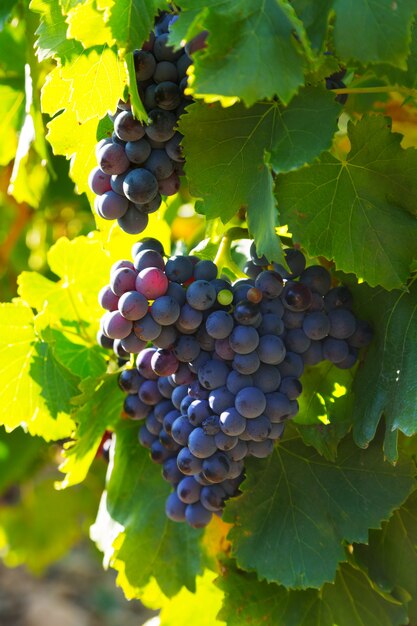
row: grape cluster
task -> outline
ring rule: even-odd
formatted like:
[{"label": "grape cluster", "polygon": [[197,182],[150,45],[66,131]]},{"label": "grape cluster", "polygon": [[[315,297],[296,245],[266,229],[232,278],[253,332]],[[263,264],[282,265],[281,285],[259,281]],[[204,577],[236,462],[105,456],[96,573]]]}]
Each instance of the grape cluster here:
[{"label": "grape cluster", "polygon": [[272,452],[275,441],[281,437],[287,420],[295,416],[299,409],[297,399],[303,390],[300,379],[305,367],[327,359],[340,368],[350,368],[356,361],[359,348],[368,344],[372,334],[368,325],[356,319],[351,310],[352,296],[344,286],[332,287],[330,273],[322,266],[307,267],[301,251],[288,248],[286,255],[289,271],[258,256],[252,244],[250,260],[245,267],[248,278],[231,284],[227,278],[218,278],[215,263],[190,256],[176,256],[166,260],[160,243],[148,238],[132,248],[133,262],[122,261],[113,266],[110,284],[100,291],[100,302],[105,309],[99,339],[102,345],[112,345],[118,355],[121,350],[137,354],[136,367],[122,372],[118,383],[125,393],[124,412],[130,419],[145,420],[139,431],[139,442],[150,450],[152,460],[163,465],[162,475],[174,488],[166,503],[167,516],[176,521],[186,521],[193,527],[206,526],[213,514],[220,514],[226,500],[237,493],[243,476],[245,456],[265,458]]},{"label": "grape cluster", "polygon": [[[89,183],[92,190],[96,195],[95,208],[98,215],[108,220],[117,220],[120,227],[129,234],[137,234],[144,231],[148,223],[148,215],[157,211],[162,202],[161,195],[168,196],[174,195],[179,190],[184,160],[180,144],[182,136],[176,129],[177,120],[191,99],[183,93],[188,83],[186,72],[192,60],[184,49],[176,50],[168,44],[168,35],[170,26],[177,16],[165,13],[156,23],[155,30],[140,50],[136,50],[134,55],[138,92],[148,115],[148,123],[141,123],[132,116],[130,102],[119,101],[117,112],[113,117],[114,131],[112,138],[103,139],[97,144],[96,153],[98,165],[90,174]],[[187,48],[190,54],[194,49]]]}]

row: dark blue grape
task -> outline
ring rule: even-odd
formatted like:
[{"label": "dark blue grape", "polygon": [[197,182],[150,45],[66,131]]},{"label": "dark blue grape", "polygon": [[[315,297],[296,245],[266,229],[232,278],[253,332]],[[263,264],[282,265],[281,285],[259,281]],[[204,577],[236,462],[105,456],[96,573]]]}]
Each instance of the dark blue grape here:
[{"label": "dark blue grape", "polygon": [[271,432],[271,422],[266,415],[261,415],[255,418],[247,420],[246,428],[245,432],[250,439],[250,441],[263,441],[268,438]]},{"label": "dark blue grape", "polygon": [[253,375],[253,386],[257,387],[264,393],[268,393],[278,390],[281,380],[281,376],[279,370],[277,366],[269,365],[262,363],[257,371]]},{"label": "dark blue grape", "polygon": [[325,359],[333,363],[339,363],[343,361],[348,357],[349,351],[349,347],[346,341],[341,339],[337,339],[332,337],[329,337],[324,340],[323,345],[323,355]]},{"label": "dark blue grape", "polygon": [[172,425],[171,430],[171,435],[174,440],[179,444],[184,446],[188,443],[188,438],[194,427],[193,427],[185,416],[181,416],[176,419]]},{"label": "dark blue grape", "polygon": [[247,387],[238,392],[235,399],[235,408],[241,415],[247,418],[256,418],[264,412],[266,405],[266,400],[265,395],[258,387]]},{"label": "dark blue grape", "polygon": [[188,287],[186,294],[186,300],[192,307],[200,311],[209,309],[213,305],[216,300],[216,292],[209,282],[204,280],[197,280]]},{"label": "dark blue grape", "polygon": [[125,399],[123,407],[124,412],[132,419],[138,420],[143,419],[147,416],[150,410],[150,407],[142,402],[136,394],[129,394]]},{"label": "dark blue grape", "polygon": [[229,342],[232,349],[238,354],[248,354],[256,349],[259,343],[259,335],[256,329],[250,326],[239,325],[234,328],[229,338]]},{"label": "dark blue grape", "polygon": [[179,499],[183,502],[187,504],[191,504],[199,501],[200,498],[201,486],[194,478],[193,476],[187,476],[184,478],[182,478],[177,487],[177,494]]},{"label": "dark blue grape", "polygon": [[253,380],[252,376],[242,374],[237,371],[233,370],[229,374],[227,378],[226,385],[231,393],[236,394],[245,387],[253,386]]},{"label": "dark blue grape", "polygon": [[205,477],[209,480],[214,483],[219,483],[227,478],[231,468],[231,461],[225,452],[216,452],[211,456],[203,461],[203,473]]},{"label": "dark blue grape", "polygon": [[303,329],[298,329],[294,329],[288,330],[285,336],[285,342],[286,348],[290,351],[300,354],[304,353],[309,347],[311,343],[310,339],[305,333]]},{"label": "dark blue grape", "polygon": [[144,341],[152,341],[157,338],[161,331],[161,327],[152,317],[148,312],[143,318],[134,322],[133,329],[138,338]]},{"label": "dark blue grape", "polygon": [[192,277],[193,273],[193,264],[190,258],[182,256],[178,256],[176,257],[172,257],[167,261],[165,271],[167,276],[170,281],[177,283],[185,283]]},{"label": "dark blue grape", "polygon": [[136,321],[143,318],[146,314],[148,310],[148,300],[141,294],[135,291],[128,291],[121,296],[118,303],[118,308],[120,313],[124,318],[132,321]]},{"label": "dark blue grape", "polygon": [[311,291],[315,291],[324,297],[330,289],[331,285],[331,277],[329,272],[323,267],[318,265],[314,265],[305,269],[301,274],[300,278],[300,282],[307,286]]},{"label": "dark blue grape", "polygon": [[261,291],[263,296],[268,299],[273,299],[279,296],[283,290],[283,280],[281,276],[276,272],[267,270],[262,272],[256,277],[255,282],[255,287]]},{"label": "dark blue grape", "polygon": [[155,108],[148,112],[148,124],[145,130],[147,136],[151,139],[159,142],[163,142],[167,141],[173,137],[175,133],[174,129],[176,122],[176,115],[170,111],[162,110],[164,109]]},{"label": "dark blue grape", "polygon": [[280,316],[275,314],[269,313],[262,316],[262,321],[258,329],[257,328],[259,335],[273,334],[274,335],[281,335],[284,331],[284,325],[283,321]]},{"label": "dark blue grape", "polygon": [[218,388],[211,391],[208,399],[209,405],[212,410],[219,415],[223,411],[229,407],[233,405],[234,399],[234,394],[231,393],[226,386],[223,386]]},{"label": "dark blue grape", "polygon": [[[178,85],[174,82],[168,80],[159,82],[154,92],[154,98],[157,106],[165,110],[172,110],[177,108],[180,103],[181,99],[181,94]],[[161,73],[161,68],[159,68],[158,73]]]},{"label": "dark blue grape", "polygon": [[217,267],[212,261],[208,260],[201,260],[195,265],[194,270],[194,278],[197,280],[202,280],[211,281],[217,278]]},{"label": "dark blue grape", "polygon": [[346,339],[353,335],[356,328],[356,319],[352,312],[346,309],[340,308],[329,310],[328,317],[330,324],[329,336],[339,339]]},{"label": "dark blue grape", "polygon": [[330,322],[328,316],[323,312],[313,312],[306,315],[303,321],[303,330],[307,337],[308,337],[312,340],[320,340],[325,338],[329,334],[330,326]]},{"label": "dark blue grape", "polygon": [[138,393],[140,386],[144,380],[143,378],[136,369],[126,369],[121,372],[119,376],[118,381],[119,386],[125,393],[132,394]]},{"label": "dark blue grape", "polygon": [[180,307],[176,300],[169,296],[165,295],[154,300],[150,310],[150,314],[157,323],[163,326],[174,324],[180,316]]},{"label": "dark blue grape", "polygon": [[262,441],[249,441],[247,445],[248,447],[248,454],[257,458],[266,458],[272,454],[274,447],[272,439],[267,439]]},{"label": "dark blue grape", "polygon": [[324,296],[324,304],[327,311],[332,309],[339,308],[349,309],[352,307],[353,301],[352,295],[348,288],[342,285],[336,287],[332,289]]},{"label": "dark blue grape", "polygon": [[286,353],[285,345],[281,339],[275,335],[263,335],[260,339],[257,351],[260,360],[264,363],[272,365],[276,365],[280,363],[284,360]]},{"label": "dark blue grape", "polygon": [[255,373],[258,369],[260,365],[260,361],[257,350],[253,352],[245,355],[237,354],[235,356],[232,363],[232,367],[237,371],[242,374],[249,375]]},{"label": "dark blue grape", "polygon": [[146,427],[146,425],[143,425],[140,429],[139,433],[138,434],[138,439],[141,445],[146,448],[150,449],[152,445],[156,440],[156,436],[150,433]]},{"label": "dark blue grape", "polygon": [[133,244],[131,252],[134,259],[138,254],[144,250],[154,250],[158,252],[162,257],[164,254],[164,250],[162,244],[158,240],[154,238],[147,237],[142,239],[138,243]]},{"label": "dark blue grape", "polygon": [[168,496],[165,507],[165,511],[168,518],[176,522],[180,522],[185,521],[186,518],[185,513],[186,509],[186,505],[180,501],[175,491]]},{"label": "dark blue grape", "polygon": [[185,517],[188,524],[194,528],[202,528],[206,526],[211,521],[212,513],[205,508],[200,502],[196,503],[187,505],[185,511]]},{"label": "dark blue grape", "polygon": [[182,479],[183,475],[180,471],[177,466],[176,457],[171,457],[166,460],[163,464],[162,473],[163,478],[173,486],[176,486]]},{"label": "dark blue grape", "polygon": [[232,436],[238,436],[243,433],[246,427],[246,420],[234,407],[230,407],[222,412],[220,416],[220,427],[225,434]]},{"label": "dark blue grape", "polygon": [[147,215],[139,211],[135,205],[129,202],[129,206],[126,212],[122,217],[117,220],[118,224],[123,231],[129,234],[134,235],[143,232],[146,228],[148,224],[149,219]]},{"label": "dark blue grape", "polygon": [[202,427],[196,427],[190,434],[188,441],[188,447],[191,453],[196,457],[200,459],[204,459],[209,457],[215,452],[217,448],[213,436],[205,433]]},{"label": "dark blue grape", "polygon": [[198,373],[199,380],[202,386],[210,390],[225,385],[229,371],[227,365],[219,361],[211,360],[204,364]]},{"label": "dark blue grape", "polygon": [[288,417],[291,411],[290,402],[287,396],[282,393],[278,392],[275,392],[266,394],[266,407],[264,413],[269,418],[272,423],[278,423]]},{"label": "dark blue grape", "polygon": [[367,321],[358,320],[355,332],[350,336],[348,341],[349,345],[355,348],[359,349],[367,346],[371,342],[373,335],[373,331],[371,327]]},{"label": "dark blue grape", "polygon": [[226,493],[221,485],[210,485],[208,486],[203,486],[201,490],[200,497],[201,504],[209,511],[216,512],[222,509],[226,497]]},{"label": "dark blue grape", "polygon": [[281,379],[280,392],[286,395],[290,400],[294,400],[299,397],[302,391],[302,385],[298,378],[294,377],[285,377]]}]

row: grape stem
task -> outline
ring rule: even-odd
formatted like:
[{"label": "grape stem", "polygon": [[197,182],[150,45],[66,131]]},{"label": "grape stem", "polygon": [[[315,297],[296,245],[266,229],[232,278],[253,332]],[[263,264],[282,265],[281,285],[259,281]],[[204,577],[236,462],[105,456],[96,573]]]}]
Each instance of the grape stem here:
[{"label": "grape stem", "polygon": [[383,93],[398,92],[413,97],[417,97],[417,90],[393,85],[387,85],[389,86],[367,87],[360,87],[342,88],[332,89],[331,91],[337,94],[362,94]]},{"label": "grape stem", "polygon": [[239,239],[248,238],[249,236],[248,230],[240,227],[235,227],[228,230],[222,238],[214,261],[218,269],[220,275],[222,268],[226,267],[234,273],[237,277],[246,278],[246,276],[233,260],[230,253],[232,241]]}]

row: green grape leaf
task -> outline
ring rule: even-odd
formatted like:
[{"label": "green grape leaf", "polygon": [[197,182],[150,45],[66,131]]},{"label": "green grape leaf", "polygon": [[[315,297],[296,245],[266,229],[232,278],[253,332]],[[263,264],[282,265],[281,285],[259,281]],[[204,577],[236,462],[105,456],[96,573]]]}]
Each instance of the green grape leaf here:
[{"label": "green grape leaf", "polygon": [[334,260],[336,267],[348,273],[353,272],[373,286],[380,284],[387,289],[394,289],[402,286],[408,278],[410,265],[414,256],[417,233],[414,198],[417,193],[417,181],[415,174],[417,163],[417,150],[413,148],[405,150],[400,147],[401,135],[391,132],[386,118],[382,116],[365,117],[355,125],[350,122],[347,129],[352,148],[346,160],[341,161],[328,153],[323,154],[318,162],[300,170],[279,177],[277,181],[277,198],[283,218],[296,239],[314,256],[321,255]]},{"label": "green grape leaf", "polygon": [[[84,537],[93,518],[98,504],[100,483],[97,478],[72,490],[61,492],[56,491],[50,478],[38,476],[21,491],[22,500],[17,506],[0,508],[0,548],[6,565],[13,567],[24,564],[30,571],[38,575],[42,573],[47,567],[61,558]],[[27,527],[30,522],[30,533]]]},{"label": "green grape leaf", "polygon": [[[123,94],[127,81],[127,72],[124,62],[118,58],[116,51],[104,45],[86,51],[69,62],[65,63],[58,71],[59,84],[66,80],[70,86],[70,97],[66,108],[70,109],[76,114],[77,122],[85,123],[92,119],[98,120],[102,118],[110,111],[115,111],[119,99]],[[53,81],[49,86],[49,99],[54,96],[57,84]]]},{"label": "green grape leaf", "polygon": [[333,0],[317,0],[313,3],[308,0],[293,0],[292,4],[297,14],[301,19],[304,25],[306,31],[314,48],[319,49],[324,45],[328,26],[328,14],[332,7]]},{"label": "green grape leaf", "polygon": [[337,448],[340,441],[352,426],[352,399],[351,388],[353,380],[353,374],[351,370],[342,370],[328,362],[323,362],[315,366],[307,368],[301,379],[303,391],[298,399],[299,405],[299,412],[293,421],[297,424],[299,433],[306,444],[314,446],[318,452],[330,460],[336,460]]},{"label": "green grape leaf", "polygon": [[19,482],[20,483],[32,475],[35,467],[39,464],[42,454],[46,449],[46,443],[41,438],[29,436],[20,427],[10,433],[6,433],[2,427],[0,430],[0,494],[10,487]]},{"label": "green grape leaf", "polygon": [[[354,437],[359,446],[365,447],[374,436],[382,415],[385,419],[386,431],[385,454],[394,462],[397,457],[396,441],[399,430],[409,437],[417,432],[417,385],[416,381],[417,313],[417,282],[413,281],[409,292],[395,291],[388,293],[382,289],[371,289],[365,285],[359,285],[354,292],[362,316],[369,320],[374,330],[375,335],[363,363],[356,376],[353,388],[355,398],[354,407]],[[388,442],[393,437],[394,443]]]},{"label": "green grape leaf", "polygon": [[380,531],[372,530],[369,534],[369,545],[358,545],[354,547],[354,556],[361,567],[366,569],[367,573],[383,592],[390,592],[396,597],[411,601],[408,608],[411,623],[416,622],[417,618],[417,518],[417,494],[415,491],[404,505],[396,512],[388,522],[384,523]]},{"label": "green grape leaf", "polygon": [[271,187],[272,179],[269,167],[265,162],[265,156],[275,171],[288,171],[313,160],[331,144],[332,137],[337,128],[337,119],[339,108],[332,95],[319,88],[304,88],[285,109],[276,103],[259,103],[248,109],[240,104],[224,109],[217,104],[208,107],[197,103],[189,108],[189,113],[181,118],[180,127],[185,136],[183,142],[187,160],[186,169],[191,191],[196,197],[205,199],[197,202],[197,209],[209,218],[220,217],[225,222],[232,218],[242,207],[248,210],[249,227],[255,236],[260,254],[268,251],[272,259],[281,260],[281,251],[277,247],[274,227],[278,219]]},{"label": "green grape leaf", "polygon": [[18,91],[6,85],[0,85],[0,133],[2,140],[0,144],[0,165],[3,166],[8,164],[15,156],[18,143],[18,130],[20,130],[24,114],[24,105],[25,97],[23,91]]},{"label": "green grape leaf", "polygon": [[364,63],[388,63],[405,69],[409,49],[411,25],[416,9],[414,0],[405,0],[401,3],[376,0],[358,0],[353,4],[348,0],[320,0],[313,3],[306,0],[294,0],[293,5],[296,12],[303,22],[308,35],[317,49],[324,46],[328,20],[331,10],[335,12],[333,36],[337,56],[343,59],[354,59]]},{"label": "green grape leaf", "polygon": [[326,584],[319,592],[311,589],[300,591],[288,590],[281,586],[259,581],[254,574],[248,574],[238,570],[230,562],[224,564],[222,577],[217,578],[216,584],[225,592],[224,604],[219,614],[219,619],[224,619],[229,626],[240,626],[245,623],[249,623],[253,626],[262,626],[267,623],[277,626],[365,626],[400,626],[406,622],[406,609],[398,602],[381,597],[371,586],[363,573],[347,565],[342,565],[337,573],[334,584]]},{"label": "green grape leaf", "polygon": [[154,585],[149,585],[149,591],[145,589],[145,595],[140,597],[142,602],[147,606],[147,594],[151,598],[151,608],[161,608],[159,616],[160,626],[225,626],[225,622],[216,618],[222,604],[223,595],[220,589],[213,582],[216,577],[215,573],[206,569],[203,575],[196,577],[196,589],[192,594],[187,588],[182,588],[180,592],[172,598],[168,599],[164,597],[157,599],[157,607],[156,607],[152,596],[155,596]]},{"label": "green grape leaf", "polygon": [[[211,101],[225,98],[242,99],[249,107],[262,98],[271,98],[276,95],[287,105],[304,81],[304,51],[300,41],[304,39],[301,25],[292,8],[281,0],[266,0],[261,4],[254,5],[250,0],[230,0],[223,3],[211,3],[200,20],[208,31],[207,48],[194,55],[194,67],[190,84],[193,94]],[[186,8],[194,9],[197,4],[195,0],[183,3]],[[257,41],[255,55],[253,41]],[[298,35],[298,40],[294,36],[294,30]]]},{"label": "green grape leaf", "polygon": [[79,386],[82,394],[73,398],[73,404],[77,407],[72,417],[77,424],[77,429],[74,435],[75,441],[65,445],[65,460],[59,469],[67,475],[59,486],[62,488],[82,482],[85,478],[94,459],[103,435],[106,430],[114,428],[119,421],[124,397],[117,384],[118,374],[106,374],[100,377],[83,379]]},{"label": "green grape leaf", "polygon": [[66,14],[67,12],[66,22],[68,26],[67,34],[67,38],[72,38],[82,43],[83,47],[87,49],[91,47],[104,45],[105,44],[111,45],[115,42],[112,39],[111,32],[105,21],[105,12],[99,9],[96,2],[90,1],[86,2],[77,2],[71,7],[66,7]]},{"label": "green grape leaf", "polygon": [[362,451],[349,439],[341,442],[336,463],[331,463],[296,439],[283,441],[269,458],[261,463],[250,460],[247,464],[247,480],[241,485],[242,495],[229,501],[226,506],[224,520],[236,524],[229,534],[232,545],[232,553],[243,570],[255,570],[259,578],[293,588],[318,587],[333,580],[339,562],[345,560],[343,542],[367,542],[368,528],[378,528],[405,499],[414,487],[414,469],[409,461],[400,462],[395,468],[384,461],[379,445],[373,445],[366,451]]},{"label": "green grape leaf", "polygon": [[111,30],[112,34],[123,53],[129,52],[141,47],[143,43],[147,40],[154,26],[154,18],[159,10],[166,10],[169,8],[167,0],[117,0],[112,7],[108,24]]},{"label": "green grape leaf", "polygon": [[48,344],[39,341],[34,328],[34,315],[31,309],[20,301],[8,304],[2,304],[0,308],[0,372],[4,383],[0,392],[1,406],[0,423],[10,430],[22,424],[32,435],[38,435],[49,441],[69,436],[73,429],[74,425],[70,417],[71,407],[70,402],[72,397],[78,393],[77,384],[78,379],[65,368],[56,361]]},{"label": "green grape leaf", "polygon": [[87,345],[78,338],[76,331],[66,328],[67,334],[49,327],[42,332],[42,338],[51,346],[54,357],[57,361],[71,372],[82,380],[91,377],[98,377],[105,373],[107,366],[107,362],[105,358],[103,349],[97,345]]},{"label": "green grape leaf", "polygon": [[83,50],[82,45],[78,42],[67,38],[68,25],[60,7],[58,0],[31,0],[30,5],[30,9],[36,13],[40,13],[40,24],[36,32],[38,38],[36,42],[37,53],[40,61],[47,59],[51,57],[56,57],[64,60],[69,58],[74,55],[78,56]]},{"label": "green grape leaf", "polygon": [[[154,577],[163,593],[169,597],[174,595],[184,586],[193,591],[195,590],[195,577],[201,570],[199,543],[200,532],[192,529],[185,524],[176,524],[167,518],[164,510],[166,498],[171,490],[161,477],[160,468],[151,462],[148,451],[138,444],[137,436],[139,425],[134,423],[123,423],[117,428],[114,460],[111,465],[111,472],[96,522],[92,530],[92,539],[105,549],[105,561],[118,570],[118,583],[124,590],[127,597],[140,597],[140,590]],[[113,532],[111,544],[108,539]]]},{"label": "green grape leaf", "polygon": [[3,0],[0,9],[0,27],[3,27],[10,14],[17,3],[17,0]]},{"label": "green grape leaf", "polygon": [[18,279],[19,295],[32,307],[45,313],[47,322],[61,325],[60,330],[71,330],[65,322],[73,326],[72,331],[78,334],[88,346],[95,345],[95,334],[98,328],[100,318],[103,312],[97,300],[98,288],[107,283],[111,264],[111,260],[96,237],[87,238],[82,236],[70,241],[64,237],[59,239],[50,249],[47,256],[49,267],[60,279],[56,282],[41,276],[35,272],[23,272]]}]

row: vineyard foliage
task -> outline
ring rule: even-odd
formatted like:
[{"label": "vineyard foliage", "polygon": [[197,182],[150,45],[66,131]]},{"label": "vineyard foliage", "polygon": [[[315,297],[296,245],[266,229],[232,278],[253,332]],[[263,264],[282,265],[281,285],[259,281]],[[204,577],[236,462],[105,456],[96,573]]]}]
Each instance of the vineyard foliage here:
[{"label": "vineyard foliage", "polygon": [[[316,0],[213,1],[181,0],[174,4],[158,0],[4,0],[0,8],[0,199],[3,215],[0,231],[0,286],[3,302],[0,306],[0,552],[6,563],[42,570],[88,532],[103,553],[105,566],[114,568],[125,595],[160,610],[161,626],[268,624],[287,626],[394,626],[417,625],[416,481],[417,427],[417,11],[414,0]],[[158,12],[168,10],[180,14],[170,29],[170,42],[177,47],[208,30],[206,46],[193,54],[188,76],[189,105],[178,123],[186,162],[179,192],[151,214],[144,236],[159,239],[166,251],[213,260],[230,279],[241,278],[249,241],[254,239],[258,254],[285,265],[284,248],[293,245],[303,250],[310,264],[320,262],[353,291],[355,315],[373,325],[374,339],[353,370],[342,370],[326,362],[305,370],[299,411],[269,459],[250,459],[239,497],[229,499],[222,519],[215,517],[204,531],[169,521],[163,512],[169,488],[137,439],[138,422],[122,419],[123,396],[117,382],[120,369],[116,356],[96,344],[102,311],[96,298],[115,260],[131,258],[130,248],[138,238],[92,212],[94,197],[87,176],[96,165],[95,145],[114,130],[110,117],[120,100],[130,98],[135,116],[145,122],[147,115],[136,86],[133,54],[148,38]],[[107,473],[99,451],[106,430],[113,434]],[[343,83],[334,84],[328,77],[340,73]]]}]

